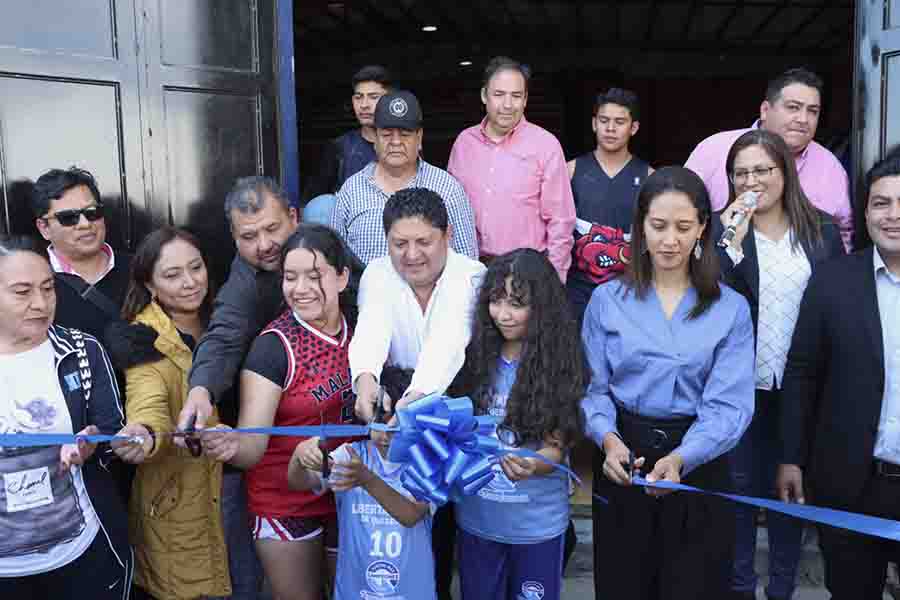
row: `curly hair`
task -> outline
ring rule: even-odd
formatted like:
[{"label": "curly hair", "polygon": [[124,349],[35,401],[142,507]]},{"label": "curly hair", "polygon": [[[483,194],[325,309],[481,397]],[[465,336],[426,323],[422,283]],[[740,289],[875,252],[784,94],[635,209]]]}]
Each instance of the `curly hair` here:
[{"label": "curly hair", "polygon": [[573,445],[583,433],[583,421],[580,404],[589,382],[590,374],[577,325],[570,311],[566,294],[555,270],[544,255],[532,249],[520,249],[498,257],[491,262],[480,289],[473,317],[473,335],[467,348],[465,363],[454,385],[454,393],[469,395],[480,414],[487,411],[493,392],[493,378],[504,340],[489,311],[490,304],[507,296],[506,280],[511,277],[511,288],[517,300],[530,308],[524,343],[514,383],[508,397],[504,425],[518,432],[522,443],[541,442],[547,436],[558,437],[565,446]]}]

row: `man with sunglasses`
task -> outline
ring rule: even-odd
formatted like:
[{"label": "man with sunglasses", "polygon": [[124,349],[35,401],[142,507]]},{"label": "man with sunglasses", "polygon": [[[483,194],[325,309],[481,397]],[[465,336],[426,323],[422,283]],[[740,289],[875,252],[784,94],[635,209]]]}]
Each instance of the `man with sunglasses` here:
[{"label": "man with sunglasses", "polygon": [[90,172],[72,166],[69,170],[53,169],[43,174],[35,183],[31,201],[36,226],[42,237],[50,243],[47,249],[51,265],[55,273],[57,301],[56,323],[66,327],[76,328],[102,340],[104,328],[113,320],[118,319],[128,282],[130,255],[115,252],[106,241],[105,213],[96,181]]}]

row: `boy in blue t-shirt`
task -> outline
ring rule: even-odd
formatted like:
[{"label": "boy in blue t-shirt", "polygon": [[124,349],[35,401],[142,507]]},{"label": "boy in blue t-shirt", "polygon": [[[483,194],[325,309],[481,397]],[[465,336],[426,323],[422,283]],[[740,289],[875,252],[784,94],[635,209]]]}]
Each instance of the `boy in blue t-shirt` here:
[{"label": "boy in blue t-shirt", "polygon": [[333,469],[330,477],[324,481],[321,473],[307,469],[299,462],[304,449],[299,445],[289,465],[288,479],[291,489],[331,490],[335,493],[339,530],[339,550],[336,572],[334,600],[436,600],[431,534],[434,506],[414,499],[400,479],[405,466],[390,462],[386,459],[392,434],[372,430],[370,439],[342,445],[330,454]]}]

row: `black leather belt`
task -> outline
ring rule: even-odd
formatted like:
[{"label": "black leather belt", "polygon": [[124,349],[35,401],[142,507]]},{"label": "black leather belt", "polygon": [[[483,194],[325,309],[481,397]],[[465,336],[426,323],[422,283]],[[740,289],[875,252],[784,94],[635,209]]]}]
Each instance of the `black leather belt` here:
[{"label": "black leather belt", "polygon": [[900,465],[895,464],[875,459],[874,463],[875,475],[888,478],[900,478]]}]

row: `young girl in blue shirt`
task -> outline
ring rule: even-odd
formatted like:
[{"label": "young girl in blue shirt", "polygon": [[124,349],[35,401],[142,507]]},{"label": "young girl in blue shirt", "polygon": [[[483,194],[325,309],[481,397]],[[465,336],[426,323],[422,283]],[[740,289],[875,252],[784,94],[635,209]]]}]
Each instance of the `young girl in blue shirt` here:
[{"label": "young girl in blue shirt", "polygon": [[387,457],[392,434],[372,430],[370,439],[342,445],[330,454],[331,476],[324,482],[322,478],[321,465],[311,465],[302,444],[297,447],[290,462],[288,473],[288,485],[295,490],[324,490],[326,485],[335,493],[339,534],[334,600],[436,600],[431,534],[434,506],[414,499],[400,479],[406,466],[390,462]]},{"label": "young girl in blue shirt", "polygon": [[461,590],[464,600],[500,600],[559,599],[561,587],[564,539],[569,520],[568,477],[552,465],[566,461],[568,452],[583,430],[579,404],[589,382],[589,371],[575,320],[571,316],[564,288],[551,264],[543,254],[531,249],[520,249],[494,259],[484,277],[473,319],[473,334],[462,370],[454,387],[454,394],[471,396],[479,414],[494,415],[498,421],[497,435],[505,445],[537,450],[548,462],[507,453],[495,467],[495,478],[475,495],[465,497],[456,503]]}]

